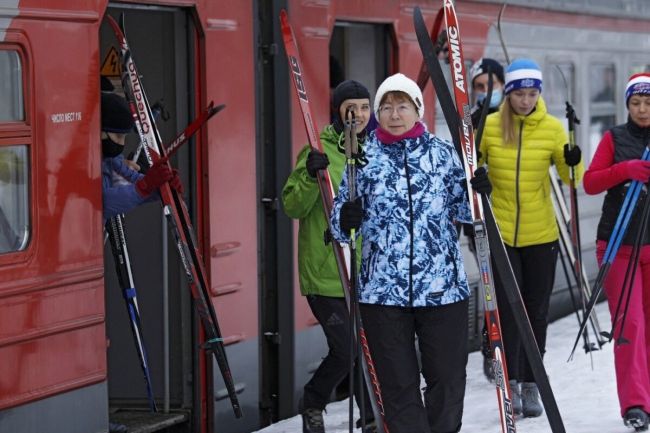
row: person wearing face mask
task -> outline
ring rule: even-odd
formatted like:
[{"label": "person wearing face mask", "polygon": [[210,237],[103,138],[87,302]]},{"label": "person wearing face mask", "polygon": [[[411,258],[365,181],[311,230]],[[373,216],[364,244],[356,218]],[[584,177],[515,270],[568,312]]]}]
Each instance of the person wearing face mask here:
[{"label": "person wearing face mask", "polygon": [[[636,233],[640,230],[644,230],[639,258],[631,290],[631,297],[625,318],[624,337],[628,340],[627,344],[615,344],[614,349],[615,372],[620,409],[625,425],[633,427],[638,431],[647,431],[650,408],[650,234],[647,227],[641,227],[641,210],[647,197],[647,189],[643,188],[621,246],[609,270],[604,286],[613,323],[618,324],[613,328],[614,336],[618,337],[622,324],[622,317],[615,318],[617,306],[622,293]],[[612,128],[605,133],[599,144],[584,178],[584,189],[589,194],[598,194],[606,191],[602,208],[603,212],[597,228],[596,256],[600,265],[628,188],[633,180],[647,184],[650,179],[650,162],[640,159],[650,140],[650,72],[630,76],[626,87],[625,100],[629,115],[626,123]]]},{"label": "person wearing face mask", "polygon": [[[460,431],[461,426],[466,377],[469,290],[455,223],[471,221],[464,170],[453,145],[428,132],[422,120],[425,108],[421,91],[413,80],[399,73],[385,79],[377,90],[374,109],[380,127],[369,134],[365,147],[367,164],[358,168],[356,174],[356,201],[349,202],[348,174],[344,174],[330,217],[333,237],[342,242],[349,241],[350,230],[355,229],[363,238],[361,268],[358,280],[359,305],[368,343],[381,388],[386,422],[391,433],[450,433]],[[471,181],[473,186],[479,193],[489,193],[490,184],[482,168]],[[422,401],[420,372],[424,376],[426,387]],[[420,370],[415,344],[416,336],[422,361]]]},{"label": "person wearing face mask", "polygon": [[[554,164],[562,180],[569,184],[570,167],[574,167],[577,185],[584,171],[579,147],[568,148],[568,136],[561,121],[548,113],[542,95],[542,72],[537,63],[529,59],[517,59],[508,66],[505,76],[504,100],[497,112],[488,116],[481,146],[482,157],[479,163],[487,165],[490,180],[494,188],[491,197],[495,218],[500,230],[529,319],[541,354],[545,353],[548,308],[554,280],[559,234],[550,195],[549,167]],[[522,347],[512,314],[499,276],[495,275],[495,284],[514,410],[515,414],[530,417],[540,416],[543,411],[533,374]]]},{"label": "person wearing face mask", "polygon": [[504,71],[500,63],[493,59],[489,58],[481,58],[472,66],[469,73],[472,87],[472,99],[474,104],[471,112],[473,128],[477,128],[480,119],[482,108],[485,104],[488,90],[488,68],[491,72],[493,83],[493,88],[491,97],[489,104],[488,114],[498,111],[499,106],[503,99]]},{"label": "person wearing face mask", "polygon": [[[352,109],[356,118],[359,143],[361,148],[367,134],[367,126],[371,115],[369,90],[354,79],[341,82],[333,91],[332,100],[335,116],[332,124],[325,127],[319,136],[325,153],[313,149],[307,144],[299,153],[295,168],[285,183],[282,194],[283,207],[287,215],[299,220],[298,252],[299,277],[301,294],[305,296],[313,314],[321,325],[326,337],[329,351],[305,387],[299,407],[303,421],[303,433],[321,433],[325,431],[322,412],[325,408],[334,389],[348,375],[350,354],[349,335],[349,315],[332,247],[323,241],[328,225],[323,208],[316,178],[318,172],[327,168],[336,194],[345,164],[344,135],[344,119],[347,111]],[[364,388],[366,415],[366,433],[374,432],[374,421],[368,396]],[[359,405],[359,389],[354,393]]]},{"label": "person wearing face mask", "polygon": [[133,131],[134,121],[126,100],[115,93],[101,92],[101,130],[102,164],[103,216],[104,224],[109,219],[119,214],[125,213],[146,202],[159,199],[158,188],[168,181],[171,186],[182,194],[183,186],[176,170],[169,169],[168,164],[155,164],[147,170],[146,174],[139,173],[138,165],[125,159],[122,153],[124,149],[127,134]]}]

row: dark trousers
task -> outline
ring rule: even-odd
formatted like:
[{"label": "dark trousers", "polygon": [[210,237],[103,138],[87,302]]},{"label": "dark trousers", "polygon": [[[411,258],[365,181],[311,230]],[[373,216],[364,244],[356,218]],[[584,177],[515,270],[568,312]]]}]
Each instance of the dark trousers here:
[{"label": "dark trousers", "polygon": [[[329,351],[308,383],[304,386],[303,403],[303,408],[314,408],[323,410],[326,406],[334,389],[349,373],[350,352],[349,327],[349,312],[344,298],[337,298],[314,295],[308,295],[307,300],[313,314],[321,325],[326,337]],[[367,391],[363,388],[366,416],[367,421],[373,419],[372,410]],[[358,397],[361,393],[359,388],[358,371],[355,366],[355,399],[358,406],[360,402]]]},{"label": "dark trousers", "polygon": [[[468,327],[468,300],[443,306],[410,308],[364,304],[360,305],[364,327],[381,388],[387,424],[391,433],[454,433],[460,431],[462,416],[466,377]],[[416,334],[421,357],[422,371],[426,384],[423,404],[420,386],[420,373],[415,344]]]},{"label": "dark trousers", "polygon": [[[540,353],[544,356],[545,350],[549,304],[554,281],[558,249],[558,241],[526,247],[506,247],[509,258]],[[512,312],[503,288],[500,277],[496,271],[496,291],[509,379],[521,382],[535,382],[533,373],[525,354]]]}]

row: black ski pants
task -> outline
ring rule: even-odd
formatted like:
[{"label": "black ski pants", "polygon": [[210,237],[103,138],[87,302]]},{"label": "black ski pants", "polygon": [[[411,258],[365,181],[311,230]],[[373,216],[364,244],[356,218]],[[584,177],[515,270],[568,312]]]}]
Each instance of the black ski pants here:
[{"label": "black ski pants", "polygon": [[[512,247],[505,245],[508,255],[540,353],[544,356],[545,350],[550,298],[554,283],[558,249],[558,241],[526,247]],[[496,291],[509,379],[521,382],[535,382],[533,373],[524,351],[519,334],[510,305],[507,301],[500,275],[496,272]]]},{"label": "black ski pants", "polygon": [[[381,389],[387,425],[391,433],[457,433],[461,426],[466,380],[468,325],[468,300],[460,302],[437,307],[419,307],[415,308],[360,304],[362,319]],[[416,335],[421,358],[421,371],[426,383],[423,403],[420,387],[421,381],[415,344]]]},{"label": "black ski pants", "polygon": [[[344,298],[338,298],[314,295],[308,295],[307,300],[312,312],[322,327],[326,337],[329,351],[309,381],[304,387],[303,401],[302,408],[314,408],[323,410],[326,406],[334,389],[349,373],[350,352],[349,327],[349,312]],[[365,405],[366,420],[372,420],[373,416],[367,391],[363,389]],[[358,406],[360,394],[358,376],[358,370],[355,365],[355,398]]]}]

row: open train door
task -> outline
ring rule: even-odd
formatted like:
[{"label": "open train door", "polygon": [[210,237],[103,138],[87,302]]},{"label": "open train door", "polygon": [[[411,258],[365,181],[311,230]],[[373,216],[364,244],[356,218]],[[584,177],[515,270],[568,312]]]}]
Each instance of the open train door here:
[{"label": "open train door", "polygon": [[[139,207],[125,216],[125,232],[133,273],[153,391],[158,407],[157,415],[150,412],[145,383],[121,289],[116,276],[114,260],[109,243],[105,243],[106,329],[109,345],[107,354],[108,372],[109,419],[113,422],[126,425],[130,431],[145,427],[152,432],[173,425],[175,432],[194,432],[201,423],[200,400],[205,397],[206,389],[192,385],[205,383],[197,343],[197,328],[192,309],[190,294],[172,238],[158,201]],[[163,108],[157,122],[163,141],[168,143],[194,116],[193,50],[188,50],[195,38],[193,21],[188,9],[135,4],[131,5],[109,3],[106,14],[118,19],[121,13],[125,15],[126,33],[150,103],[161,103]],[[120,77],[119,46],[111,28],[104,20],[100,28],[100,73],[114,85],[114,92],[123,95]],[[197,213],[196,168],[194,149],[196,142],[184,146],[173,158],[173,165],[179,169],[186,191],[185,197],[194,220]],[[128,135],[125,157],[136,148],[138,140],[136,133]]]}]

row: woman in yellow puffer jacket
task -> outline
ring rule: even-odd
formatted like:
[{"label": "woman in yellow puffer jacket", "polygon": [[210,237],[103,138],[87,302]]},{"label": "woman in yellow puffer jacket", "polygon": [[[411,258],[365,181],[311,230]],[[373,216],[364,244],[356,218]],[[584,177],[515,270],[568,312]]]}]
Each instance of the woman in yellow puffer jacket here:
[{"label": "woman in yellow puffer jacket", "polygon": [[[584,171],[579,147],[568,150],[568,137],[561,121],[549,114],[541,96],[542,84],[542,72],[534,60],[520,59],[513,62],[506,70],[505,99],[498,112],[488,116],[481,146],[482,163],[486,163],[493,190],[491,197],[495,215],[541,354],[545,352],[548,307],[553,286],[558,246],[558,231],[550,195],[549,167],[554,163],[562,180],[568,184],[570,167],[575,166],[576,181],[580,180]],[[540,416],[543,410],[533,375],[520,342],[512,314],[497,276],[496,289],[513,404],[514,413],[530,417]]]}]

